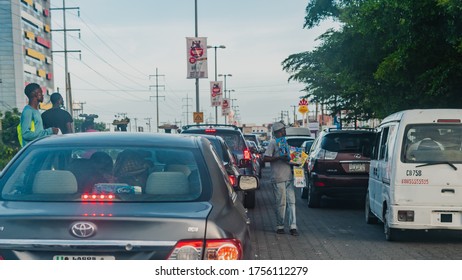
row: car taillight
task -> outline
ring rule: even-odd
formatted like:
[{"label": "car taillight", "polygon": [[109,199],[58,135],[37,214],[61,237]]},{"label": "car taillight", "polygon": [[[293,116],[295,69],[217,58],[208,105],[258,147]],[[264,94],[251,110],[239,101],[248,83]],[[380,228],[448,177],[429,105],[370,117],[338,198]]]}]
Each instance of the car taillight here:
[{"label": "car taillight", "polygon": [[325,187],[325,183],[323,182],[314,182],[314,186],[317,187]]},{"label": "car taillight", "polygon": [[216,129],[205,129],[205,133],[208,134],[216,134]]},{"label": "car taillight", "polygon": [[244,149],[243,154],[244,154],[244,158],[245,160],[249,160],[251,159],[251,155],[249,149]]},{"label": "car taillight", "polygon": [[5,260],[5,259],[1,254],[0,256],[0,260]]},{"label": "car taillight", "polygon": [[236,176],[234,175],[230,175],[228,176],[230,181],[233,187],[234,185],[235,187],[236,181]]},{"label": "car taillight", "polygon": [[336,152],[329,151],[324,149],[321,149],[318,154],[317,153],[316,159],[333,160],[335,159],[338,153]]},{"label": "car taillight", "polygon": [[[205,243],[204,260],[238,260],[242,258],[242,247],[240,241],[235,239],[215,239],[211,240],[206,240]],[[201,240],[186,240],[184,241],[179,241],[174,248],[168,258],[168,260],[200,260],[202,255],[203,241]]]},{"label": "car taillight", "polygon": [[86,202],[89,201],[93,202],[94,201],[112,201],[115,199],[115,195],[113,194],[82,194],[81,196],[81,200]]}]

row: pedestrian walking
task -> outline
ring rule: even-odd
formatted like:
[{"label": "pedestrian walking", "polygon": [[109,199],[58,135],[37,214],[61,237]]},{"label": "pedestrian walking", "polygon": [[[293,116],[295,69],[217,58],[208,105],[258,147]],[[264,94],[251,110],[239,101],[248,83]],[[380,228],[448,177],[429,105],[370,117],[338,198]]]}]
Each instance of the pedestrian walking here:
[{"label": "pedestrian walking", "polygon": [[265,152],[264,157],[264,162],[270,162],[271,172],[271,183],[273,188],[273,192],[275,200],[276,224],[276,234],[285,234],[285,229],[286,213],[287,211],[287,219],[289,227],[289,231],[291,235],[298,236],[299,234],[297,230],[296,220],[295,191],[293,181],[293,171],[290,164],[289,147],[285,139],[285,127],[283,123],[279,122],[274,122],[272,128],[274,136],[270,141]]},{"label": "pedestrian walking", "polygon": [[73,121],[72,116],[66,111],[62,109],[64,102],[63,98],[60,93],[56,92],[49,96],[52,104],[52,108],[42,113],[43,125],[45,129],[52,127],[58,127],[63,134],[73,133],[73,129],[72,125]]},{"label": "pedestrian walking", "polygon": [[43,102],[43,92],[41,88],[37,83],[31,83],[26,86],[24,91],[29,100],[27,105],[24,108],[21,114],[20,123],[18,130],[18,137],[20,141],[21,146],[24,146],[30,142],[36,139],[44,136],[53,134],[57,134],[59,130],[57,127],[52,127],[44,129],[41,115],[38,109],[39,103]]}]

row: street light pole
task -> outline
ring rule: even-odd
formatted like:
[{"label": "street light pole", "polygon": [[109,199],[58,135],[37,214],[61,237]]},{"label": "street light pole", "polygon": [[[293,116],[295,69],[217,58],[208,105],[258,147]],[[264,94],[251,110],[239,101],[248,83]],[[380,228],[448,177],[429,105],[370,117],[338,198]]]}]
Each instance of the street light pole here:
[{"label": "street light pole", "polygon": [[[221,74],[217,75],[221,77],[222,75],[224,78],[224,88],[225,96],[224,96],[226,99],[227,86],[227,82],[226,84],[227,78],[228,77],[232,77],[232,74]],[[225,113],[225,124],[227,124],[227,116]]]},{"label": "street light pole", "polygon": [[[198,114],[200,110],[199,101],[199,78],[200,77],[196,76],[196,97],[196,111]],[[197,0],[195,0],[195,36],[197,39],[198,35],[198,21],[197,4]]]},{"label": "street light pole", "polygon": [[[222,49],[227,48],[223,45],[218,45],[220,46],[207,46],[207,48],[214,48],[215,62],[215,81],[217,81],[217,48],[221,48]],[[215,106],[215,124],[218,124],[218,106]]]}]

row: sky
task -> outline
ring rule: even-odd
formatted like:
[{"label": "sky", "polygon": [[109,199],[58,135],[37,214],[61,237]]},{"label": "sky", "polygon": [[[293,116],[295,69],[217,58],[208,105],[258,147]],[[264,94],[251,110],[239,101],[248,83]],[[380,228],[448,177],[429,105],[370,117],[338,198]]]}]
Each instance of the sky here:
[{"label": "sky", "polygon": [[[156,90],[156,68],[158,72],[159,124],[174,123],[181,125],[192,122],[192,117],[197,105],[195,79],[187,79],[186,37],[195,37],[195,0],[172,0],[168,1],[150,0],[117,1],[109,0],[66,0],[66,7],[79,9],[68,9],[66,15],[66,29],[81,29],[67,32],[67,48],[71,51],[80,50],[80,54],[76,52],[68,52],[68,69],[70,74],[73,102],[83,103],[83,113],[98,115],[97,122],[111,123],[117,116],[125,115],[132,120],[132,125],[143,126],[146,132],[149,122],[154,132],[157,121]],[[237,107],[242,123],[261,125],[276,121],[284,111],[293,120],[304,85],[288,80],[289,74],[282,70],[281,62],[291,54],[313,50],[320,42],[316,39],[334,23],[328,23],[311,30],[303,29],[307,0],[282,1],[278,0],[197,0],[197,21],[198,37],[207,37],[207,44],[212,46],[225,45],[226,49],[217,49],[217,73],[227,75],[226,88],[231,91],[232,104]],[[208,49],[208,79],[199,79],[199,107],[207,121],[215,123],[215,109],[210,102],[210,83],[215,77],[214,49]],[[55,87],[65,93],[65,66],[63,53],[54,53]],[[61,10],[52,10],[52,29],[63,29],[63,20]],[[64,49],[63,32],[55,31],[53,35],[53,47],[55,51]],[[60,0],[51,0],[51,8],[61,8],[64,2]],[[224,123],[224,118],[218,109],[218,123]]]}]

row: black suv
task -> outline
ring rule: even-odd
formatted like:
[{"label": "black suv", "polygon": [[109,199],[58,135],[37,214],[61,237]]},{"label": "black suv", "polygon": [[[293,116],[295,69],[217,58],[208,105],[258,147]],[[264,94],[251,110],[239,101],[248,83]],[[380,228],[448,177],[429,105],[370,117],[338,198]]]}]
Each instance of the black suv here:
[{"label": "black suv", "polygon": [[335,129],[328,129],[321,132],[313,144],[310,151],[308,164],[307,185],[306,193],[308,200],[308,206],[313,208],[320,207],[322,195],[334,197],[351,198],[364,198],[368,187],[369,170],[370,158],[375,137],[375,132],[371,130],[359,129],[345,129],[341,130]]},{"label": "black suv", "polygon": [[[239,128],[233,125],[214,124],[212,125],[191,125],[183,126],[181,133],[184,134],[204,134],[221,136],[236,157],[238,164],[240,174],[255,175],[252,165],[252,157],[250,149],[247,145],[243,134]],[[244,207],[249,208],[255,208],[255,190],[244,192]]]}]

